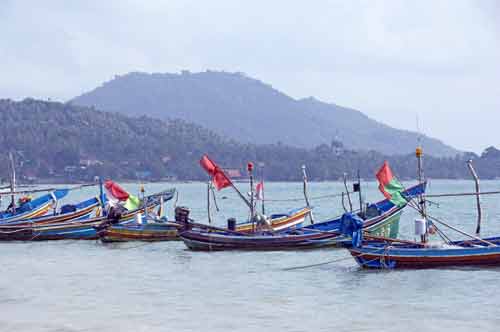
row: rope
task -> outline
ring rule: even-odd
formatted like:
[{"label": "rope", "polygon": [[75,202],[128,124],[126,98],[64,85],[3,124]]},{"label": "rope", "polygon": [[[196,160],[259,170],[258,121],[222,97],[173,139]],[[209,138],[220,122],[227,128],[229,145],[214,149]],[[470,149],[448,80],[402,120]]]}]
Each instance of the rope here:
[{"label": "rope", "polygon": [[78,190],[83,188],[88,187],[96,186],[98,184],[83,184],[81,185],[69,188],[49,188],[37,189],[29,190],[17,191],[11,192],[13,191],[5,192],[0,192],[0,196],[6,196],[13,195],[26,194],[42,192],[47,192],[54,191],[59,189]]},{"label": "rope", "polygon": [[491,195],[500,194],[500,191],[486,191],[488,192],[470,193],[460,193],[440,194],[430,194],[425,196],[428,197],[435,198],[440,197],[451,197],[468,196],[472,196]]},{"label": "rope", "polygon": [[[351,256],[346,256],[348,257],[344,257],[324,262],[301,266],[292,267],[281,269],[279,270],[281,271],[290,271],[309,268],[321,266],[326,265],[333,263],[351,259],[354,258]],[[355,257],[355,258],[362,257],[366,255],[372,254],[374,253],[364,253],[366,254],[361,254]],[[380,259],[378,258],[369,261],[365,263],[367,263]],[[383,247],[385,248],[380,249],[381,251],[385,251],[387,246]],[[377,253],[377,251],[374,252]]]},{"label": "rope", "polygon": [[[338,194],[331,194],[318,196],[314,196],[309,198],[311,200],[315,200],[329,198],[342,197],[343,193],[345,196],[345,192]],[[270,199],[266,198],[265,201],[268,202],[280,202],[299,201],[304,201],[304,197],[300,197],[302,198],[298,198],[278,199]],[[223,199],[228,199],[231,197],[224,196]]]},{"label": "rope", "polygon": [[347,260],[353,258],[350,256],[346,256],[348,257],[343,257],[341,258],[328,261],[320,263],[313,264],[301,266],[292,267],[281,269],[279,270],[284,271],[290,271],[308,268],[320,266],[330,264],[336,262]]}]

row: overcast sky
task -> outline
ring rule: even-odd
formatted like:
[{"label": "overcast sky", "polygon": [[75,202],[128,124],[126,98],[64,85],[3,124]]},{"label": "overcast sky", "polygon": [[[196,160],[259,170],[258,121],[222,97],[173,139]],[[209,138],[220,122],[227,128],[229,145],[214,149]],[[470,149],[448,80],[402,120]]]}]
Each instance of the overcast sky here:
[{"label": "overcast sky", "polygon": [[158,0],[152,1],[42,1],[0,0],[0,98],[21,99],[28,96],[64,101],[91,89],[119,74],[135,71],[157,72],[202,71],[209,69],[245,72],[296,98],[314,96],[322,100],[357,109],[372,117],[395,127],[416,130],[417,115],[424,134],[438,138],[457,148],[479,152],[489,145],[500,145],[500,1],[492,0],[463,1],[459,0],[441,1],[290,1],[253,0],[249,1]]}]

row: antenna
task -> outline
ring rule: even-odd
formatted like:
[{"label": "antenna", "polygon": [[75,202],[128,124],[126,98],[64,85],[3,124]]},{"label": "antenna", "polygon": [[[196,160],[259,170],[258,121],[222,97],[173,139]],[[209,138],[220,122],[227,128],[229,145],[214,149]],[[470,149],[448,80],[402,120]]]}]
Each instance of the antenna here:
[{"label": "antenna", "polygon": [[422,144],[422,139],[424,135],[423,132],[420,121],[419,115],[417,112],[416,117],[416,127],[418,135],[417,136],[417,146],[421,146]]}]

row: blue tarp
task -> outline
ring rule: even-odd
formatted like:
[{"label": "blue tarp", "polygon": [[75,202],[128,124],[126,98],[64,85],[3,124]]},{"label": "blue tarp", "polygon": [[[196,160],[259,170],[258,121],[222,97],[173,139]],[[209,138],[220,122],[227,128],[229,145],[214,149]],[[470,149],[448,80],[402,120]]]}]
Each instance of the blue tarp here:
[{"label": "blue tarp", "polygon": [[354,214],[350,213],[344,213],[341,218],[340,230],[343,234],[352,238],[352,245],[355,247],[360,247],[362,240],[362,236],[363,220],[358,216]]}]

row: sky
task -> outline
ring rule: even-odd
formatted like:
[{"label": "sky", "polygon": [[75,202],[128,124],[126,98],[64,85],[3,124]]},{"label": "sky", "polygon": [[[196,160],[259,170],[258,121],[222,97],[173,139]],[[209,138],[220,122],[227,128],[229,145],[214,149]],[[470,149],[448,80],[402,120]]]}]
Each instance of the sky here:
[{"label": "sky", "polygon": [[491,145],[500,146],[500,1],[492,0],[406,1],[402,0],[288,1],[255,0],[251,1],[219,0],[204,1],[178,0],[40,1],[0,0],[0,98],[22,99],[28,97],[64,101],[96,87],[118,75],[132,71],[167,72],[218,70],[241,72],[270,84],[275,88],[295,98],[314,96],[321,100],[356,109],[375,119],[395,127],[424,133],[462,150],[478,152]]}]

